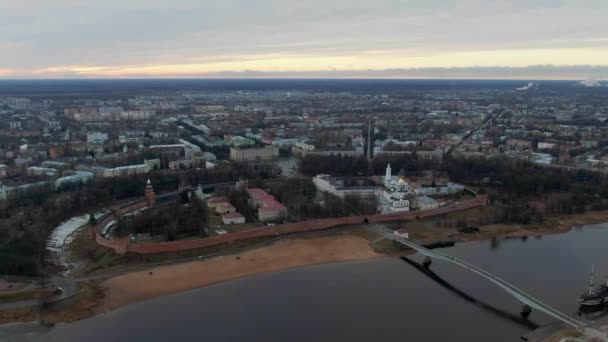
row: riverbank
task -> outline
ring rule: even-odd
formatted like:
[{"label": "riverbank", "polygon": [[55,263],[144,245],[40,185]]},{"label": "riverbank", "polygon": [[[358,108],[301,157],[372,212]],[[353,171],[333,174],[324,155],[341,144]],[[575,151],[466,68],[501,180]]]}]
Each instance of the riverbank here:
[{"label": "riverbank", "polygon": [[234,255],[218,257],[209,260],[190,262],[176,265],[160,267],[149,270],[130,273],[118,276],[105,281],[101,285],[105,292],[105,297],[99,308],[100,312],[115,309],[122,306],[152,298],[209,285],[250,275],[280,271],[297,267],[320,264],[373,258],[381,256],[370,247],[367,240],[360,237],[348,235],[334,236],[280,241],[268,247],[257,249]]},{"label": "riverbank", "polygon": [[[358,260],[383,256],[375,251],[369,244],[371,239],[347,234],[302,239],[298,238],[281,241],[270,246],[252,250],[243,253],[200,261],[161,267],[149,270],[130,273],[111,278],[100,284],[105,289],[105,297],[99,308],[100,312],[112,310],[125,305],[161,296],[210,285],[250,275],[280,271],[296,267],[336,262]],[[548,219],[543,225],[490,225],[482,227],[483,232],[478,234],[461,234],[457,241],[468,241],[485,240],[493,238],[533,236],[564,233],[578,225],[602,223],[608,221],[608,211],[598,211]],[[447,239],[448,234],[446,230],[445,234],[430,235],[426,237],[425,242],[430,242]]]},{"label": "riverbank", "polygon": [[[280,241],[270,245],[235,254],[197,261],[158,267],[119,275],[98,283],[87,284],[88,288],[95,289],[95,296],[86,296],[82,306],[77,299],[75,304],[66,303],[48,318],[53,321],[69,321],[81,319],[127,305],[149,299],[206,286],[242,277],[263,273],[275,272],[305,266],[346,261],[352,261],[379,257],[387,254],[375,252],[370,243],[378,237],[358,226],[338,232],[316,237],[297,237]],[[498,224],[483,226],[481,233],[471,234],[454,234],[455,228],[421,226],[414,223],[406,225],[411,237],[422,243],[450,240],[462,242],[500,238],[510,238],[564,233],[570,230],[573,226],[608,222],[608,210],[560,217],[549,218],[541,225],[502,225]],[[14,312],[0,311],[0,324],[15,321],[30,321],[36,319],[37,314],[31,309]],[[398,255],[408,252],[395,250]]]},{"label": "riverbank", "polygon": [[496,238],[502,238],[536,236],[566,233],[576,226],[599,224],[608,222],[608,210],[603,211],[593,211],[580,214],[564,215],[556,217],[546,217],[544,224],[532,224],[528,225],[516,224],[495,224],[482,226],[482,232],[475,234],[463,234],[457,241],[472,241]]}]

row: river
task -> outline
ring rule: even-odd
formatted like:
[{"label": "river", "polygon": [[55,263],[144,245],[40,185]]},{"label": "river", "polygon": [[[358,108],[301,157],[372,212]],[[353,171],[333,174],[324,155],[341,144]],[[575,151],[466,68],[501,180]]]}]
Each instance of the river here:
[{"label": "river", "polygon": [[[269,274],[262,274],[143,302],[75,323],[58,325],[47,333],[29,335],[26,341],[243,341],[247,340],[276,341],[344,340],[357,341],[401,340],[412,341],[518,341],[521,335],[532,330],[529,326],[508,316],[518,317],[520,303],[488,281],[456,266],[435,260],[430,268],[448,283],[491,307],[481,307],[443,287],[413,266],[397,258],[388,257],[377,259],[306,267]],[[576,300],[585,287],[593,263],[599,276],[608,274],[608,224],[573,229],[570,233],[534,238],[462,243],[442,251],[471,262],[499,276],[565,313],[577,312]],[[542,313],[533,311],[529,319],[538,324],[550,323],[552,319]],[[420,256],[412,256],[414,260],[421,261]]]}]

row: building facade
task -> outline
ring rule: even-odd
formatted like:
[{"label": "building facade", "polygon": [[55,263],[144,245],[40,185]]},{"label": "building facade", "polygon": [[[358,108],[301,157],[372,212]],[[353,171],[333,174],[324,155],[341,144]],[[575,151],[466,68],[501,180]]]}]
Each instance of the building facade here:
[{"label": "building facade", "polygon": [[273,160],[278,159],[279,155],[279,148],[276,146],[268,146],[261,148],[249,148],[245,149],[237,148],[230,148],[230,159],[236,161],[262,161]]},{"label": "building facade", "polygon": [[225,224],[241,224],[245,223],[245,217],[239,213],[237,212],[231,212],[233,213],[229,213],[222,215],[222,222]]},{"label": "building facade", "polygon": [[379,190],[379,188],[375,186],[345,186],[342,180],[326,174],[318,174],[313,179],[313,183],[318,191],[329,193],[341,198],[353,197],[362,198],[371,198],[375,196]]},{"label": "building facade", "polygon": [[270,222],[280,220],[286,218],[288,213],[286,207],[281,203],[276,200],[273,196],[258,188],[251,188],[247,190],[250,197],[250,204],[253,206],[258,208],[258,219],[262,222]]}]

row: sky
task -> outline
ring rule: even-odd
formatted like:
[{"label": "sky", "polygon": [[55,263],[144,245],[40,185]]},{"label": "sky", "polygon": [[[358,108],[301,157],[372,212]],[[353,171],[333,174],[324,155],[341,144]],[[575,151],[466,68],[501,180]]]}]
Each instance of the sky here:
[{"label": "sky", "polygon": [[115,78],[244,77],[431,78],[599,79],[608,79],[608,0],[364,0],[0,0],[0,78]]}]

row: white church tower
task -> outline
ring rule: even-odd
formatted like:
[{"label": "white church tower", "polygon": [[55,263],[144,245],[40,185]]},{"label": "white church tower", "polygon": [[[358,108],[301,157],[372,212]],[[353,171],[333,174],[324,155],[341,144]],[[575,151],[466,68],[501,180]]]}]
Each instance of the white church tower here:
[{"label": "white church tower", "polygon": [[387,166],[385,176],[385,185],[389,185],[392,179],[392,172],[390,164],[387,164]]}]

